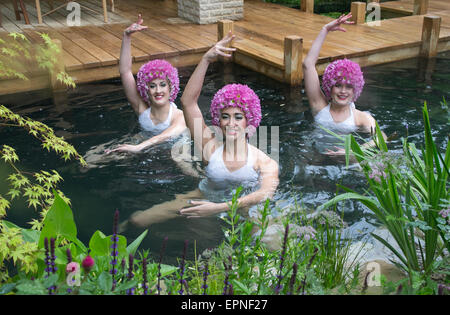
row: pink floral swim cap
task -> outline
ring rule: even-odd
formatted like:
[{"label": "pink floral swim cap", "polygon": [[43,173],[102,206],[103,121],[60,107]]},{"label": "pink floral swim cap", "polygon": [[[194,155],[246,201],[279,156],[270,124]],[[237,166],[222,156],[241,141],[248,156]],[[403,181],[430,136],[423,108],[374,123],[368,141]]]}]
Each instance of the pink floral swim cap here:
[{"label": "pink floral swim cap", "polygon": [[256,129],[259,125],[262,117],[261,112],[260,99],[252,89],[246,85],[238,84],[228,84],[221,88],[214,96],[210,107],[210,111],[212,118],[212,124],[218,126],[221,113],[221,110],[228,107],[239,107],[243,112],[247,121],[247,126],[252,126]]},{"label": "pink floral swim cap", "polygon": [[325,70],[322,79],[322,88],[327,99],[327,100],[331,100],[331,91],[333,86],[339,83],[352,84],[354,89],[354,96],[353,101],[356,101],[360,95],[362,91],[364,84],[363,74],[359,65],[351,60],[345,59],[341,59],[333,62],[328,65]]},{"label": "pink floral swim cap", "polygon": [[146,103],[150,104],[148,91],[149,91],[148,84],[152,81],[156,79],[168,79],[170,86],[170,101],[173,102],[176,98],[179,91],[179,80],[178,73],[177,69],[168,62],[164,60],[156,59],[143,65],[139,70],[137,74],[137,87],[138,91],[142,98]]}]

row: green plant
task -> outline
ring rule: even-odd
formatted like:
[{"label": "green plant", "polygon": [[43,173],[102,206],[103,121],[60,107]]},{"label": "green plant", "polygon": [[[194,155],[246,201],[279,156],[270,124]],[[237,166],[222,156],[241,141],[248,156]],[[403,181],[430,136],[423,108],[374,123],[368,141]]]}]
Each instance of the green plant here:
[{"label": "green plant", "polygon": [[[136,279],[142,275],[138,272],[136,278],[125,281],[126,270],[119,268],[116,275],[117,283],[113,288],[113,278],[110,272],[111,264],[112,236],[106,236],[100,231],[96,231],[89,240],[89,247],[85,246],[77,237],[77,230],[72,211],[67,203],[54,190],[54,201],[45,218],[42,231],[27,229],[21,229],[4,220],[3,224],[9,227],[15,227],[27,236],[27,242],[37,246],[36,256],[34,256],[37,268],[29,272],[20,271],[17,275],[10,279],[6,285],[2,287],[3,293],[13,292],[19,294],[49,294],[48,287],[54,287],[53,293],[62,294],[123,294],[130,288],[138,286]],[[67,283],[66,265],[70,262],[82,262],[88,253],[95,261],[93,268],[88,271],[80,272],[80,283],[74,286]],[[118,235],[117,257],[119,261],[130,255],[135,255],[140,244],[148,231],[144,231],[139,237],[127,246],[127,241],[125,237]],[[45,248],[45,239],[54,239],[54,251],[56,271],[48,276]],[[163,276],[174,272],[176,268],[163,265]],[[156,276],[156,264],[148,264],[149,275]],[[70,251],[70,261],[68,255]]]},{"label": "green plant", "polygon": [[41,43],[31,43],[26,36],[20,33],[10,33],[6,39],[0,39],[0,78],[5,79],[12,78],[16,78],[24,80],[29,80],[28,76],[33,72],[35,68],[41,69],[48,72],[59,81],[66,86],[74,88],[76,83],[64,70],[58,69],[57,65],[59,57],[62,53],[58,45],[45,33],[37,33],[41,39]]},{"label": "green plant", "polygon": [[374,237],[393,252],[400,262],[392,262],[408,273],[410,283],[418,283],[414,280],[415,274],[421,274],[425,278],[429,277],[435,269],[436,259],[444,257],[444,249],[449,250],[449,241],[444,227],[440,219],[439,213],[448,207],[449,194],[448,187],[448,180],[450,161],[450,147],[448,143],[444,158],[439,152],[433,140],[426,102],[423,109],[425,143],[421,155],[413,143],[408,143],[407,139],[403,139],[403,154],[402,158],[396,158],[388,152],[387,146],[377,125],[374,140],[377,146],[376,150],[363,150],[351,134],[346,139],[347,160],[350,152],[349,148],[361,165],[369,186],[368,194],[360,194],[348,188],[342,187],[347,192],[337,196],[321,207],[325,208],[342,200],[353,199],[360,201],[372,211],[380,222],[390,231],[401,251],[396,250],[391,244],[376,235]]},{"label": "green plant", "polygon": [[[21,169],[18,165],[19,158],[14,148],[6,143],[7,139],[2,139],[0,150],[0,159],[10,167],[11,173],[7,178],[10,188],[5,196],[0,195],[0,282],[9,279],[5,263],[10,260],[15,265],[20,265],[19,269],[25,272],[32,272],[36,270],[35,259],[37,244],[29,241],[32,237],[32,232],[20,228],[9,222],[4,221],[13,200],[21,197],[25,198],[29,206],[40,212],[41,220],[32,219],[32,230],[39,231],[42,227],[42,223],[50,207],[53,203],[53,189],[57,189],[57,185],[62,179],[56,170],[43,170],[32,172]],[[47,34],[39,34],[44,43],[34,45],[22,34],[12,33],[5,39],[0,39],[0,78],[4,79],[13,78],[28,80],[28,76],[36,66],[49,72],[65,85],[75,87],[74,81],[63,71],[59,71],[55,65],[61,52]],[[0,127],[25,129],[31,135],[41,141],[43,149],[52,150],[62,156],[65,161],[74,158],[79,160],[81,164],[85,164],[83,158],[78,154],[73,146],[68,143],[61,137],[57,137],[52,129],[43,123],[16,114],[4,105],[0,105]],[[60,194],[68,203],[69,201],[60,190]]]}]

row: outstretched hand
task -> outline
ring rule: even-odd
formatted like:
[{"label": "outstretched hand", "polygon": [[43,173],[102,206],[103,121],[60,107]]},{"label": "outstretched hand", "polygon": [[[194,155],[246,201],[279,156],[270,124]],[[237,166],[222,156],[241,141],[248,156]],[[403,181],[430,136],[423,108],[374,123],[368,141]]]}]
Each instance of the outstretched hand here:
[{"label": "outstretched hand", "polygon": [[204,58],[210,62],[211,62],[215,61],[218,56],[229,57],[231,57],[233,51],[236,51],[236,48],[231,48],[226,46],[235,38],[235,34],[234,36],[231,31],[226,35],[226,36],[215,44],[210,50],[205,53]]},{"label": "outstretched hand", "polygon": [[192,206],[184,208],[179,211],[179,214],[186,217],[187,218],[198,218],[208,216],[215,214],[216,214],[222,211],[220,204],[208,201],[196,201],[192,200],[188,203]]},{"label": "outstretched hand", "polygon": [[334,149],[336,150],[327,149],[325,152],[326,155],[335,156],[340,156],[345,155],[346,152],[345,149],[340,147],[334,146]]},{"label": "outstretched hand", "polygon": [[147,26],[142,26],[143,21],[142,16],[140,13],[138,16],[138,21],[135,23],[134,23],[126,29],[125,28],[125,33],[129,35],[130,35],[133,33],[144,30],[148,28]]},{"label": "outstretched hand", "polygon": [[105,150],[105,154],[109,154],[115,152],[122,152],[137,153],[141,151],[140,148],[136,145],[123,144],[113,149],[107,149]]},{"label": "outstretched hand", "polygon": [[346,32],[346,31],[342,26],[341,28],[341,24],[352,24],[356,23],[353,21],[349,21],[349,20],[352,16],[352,14],[350,13],[346,15],[342,15],[337,19],[332,21],[324,26],[329,32],[334,31],[341,31]]}]

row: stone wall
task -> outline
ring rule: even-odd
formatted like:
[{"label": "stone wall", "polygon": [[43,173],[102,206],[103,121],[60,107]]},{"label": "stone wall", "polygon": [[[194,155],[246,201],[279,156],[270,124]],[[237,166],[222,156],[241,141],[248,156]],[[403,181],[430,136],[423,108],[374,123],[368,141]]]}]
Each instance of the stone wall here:
[{"label": "stone wall", "polygon": [[226,19],[231,20],[237,20],[242,19],[244,14],[243,9],[243,0],[177,0],[178,4],[178,16],[198,24],[206,24],[215,23],[220,20]]}]

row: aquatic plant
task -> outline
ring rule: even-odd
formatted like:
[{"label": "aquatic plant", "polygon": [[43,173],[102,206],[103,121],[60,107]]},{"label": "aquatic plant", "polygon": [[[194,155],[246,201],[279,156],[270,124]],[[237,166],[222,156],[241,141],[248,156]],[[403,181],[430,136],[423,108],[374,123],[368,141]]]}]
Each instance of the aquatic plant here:
[{"label": "aquatic plant", "polygon": [[[43,230],[43,236],[55,230],[55,253],[53,258],[52,250],[49,248],[46,260],[50,266],[53,259],[57,261],[58,252],[61,258],[67,257],[67,262],[63,262],[65,268],[55,268],[55,273],[45,279],[46,272],[42,269],[33,275],[33,279],[22,273],[15,277],[13,282],[0,288],[0,292],[13,292],[17,294],[46,294],[48,288],[52,287],[52,294],[148,294],[148,287],[156,287],[154,294],[223,294],[227,295],[240,294],[303,294],[316,292],[315,284],[317,279],[313,275],[315,271],[310,264],[317,259],[317,239],[311,238],[307,241],[298,242],[297,235],[290,232],[292,223],[286,222],[282,251],[268,251],[263,240],[264,234],[253,236],[247,231],[254,226],[243,219],[234,226],[233,247],[226,240],[221,248],[211,250],[208,261],[201,261],[192,268],[187,260],[187,240],[183,249],[182,258],[178,267],[163,265],[162,262],[168,239],[164,237],[158,262],[148,262],[146,253],[138,260],[133,257],[137,247],[145,234],[141,235],[126,248],[122,245],[123,236],[117,234],[117,259],[128,257],[128,269],[116,272],[116,285],[113,290],[113,276],[110,271],[110,251],[114,238],[105,236],[97,230],[89,242],[90,251],[87,258],[85,253],[89,250],[71,233],[71,224],[56,220],[56,225],[63,228],[52,227],[51,221],[47,222],[49,230]],[[68,218],[72,221],[74,216],[67,215],[71,208],[55,193],[55,205],[50,209],[47,219]],[[74,272],[79,261],[87,270],[81,269],[78,275],[80,282],[73,278],[65,284],[57,280],[70,276],[66,272]],[[269,214],[268,202],[262,211]],[[264,227],[267,223],[260,222],[259,226]],[[230,222],[235,222],[235,218],[229,218]],[[40,246],[45,247],[44,238]],[[320,229],[316,227],[316,232],[320,234]],[[200,273],[196,267],[203,268]],[[45,255],[40,259],[45,261]]]},{"label": "aquatic plant", "polygon": [[376,135],[374,140],[377,145],[376,149],[371,151],[363,150],[351,135],[347,137],[352,152],[362,167],[369,186],[369,194],[360,194],[350,189],[341,187],[347,192],[337,196],[325,204],[323,208],[333,205],[343,200],[352,199],[358,200],[374,213],[379,221],[385,226],[394,238],[401,251],[396,250],[393,245],[373,233],[373,237],[392,251],[398,260],[392,262],[408,274],[410,284],[417,284],[416,275],[422,275],[425,279],[435,270],[437,260],[445,258],[450,248],[448,231],[443,224],[442,218],[439,214],[448,207],[449,196],[448,181],[450,162],[450,146],[448,142],[444,157],[438,150],[433,140],[431,127],[426,102],[422,110],[425,129],[424,134],[425,143],[421,153],[416,149],[415,144],[409,143],[407,139],[403,139],[403,153],[402,162],[400,166],[388,160],[383,160],[383,173],[381,173],[377,164],[377,171],[383,176],[371,176],[374,171],[374,156],[386,155],[388,151],[387,145],[384,141],[378,124],[376,128]]}]

